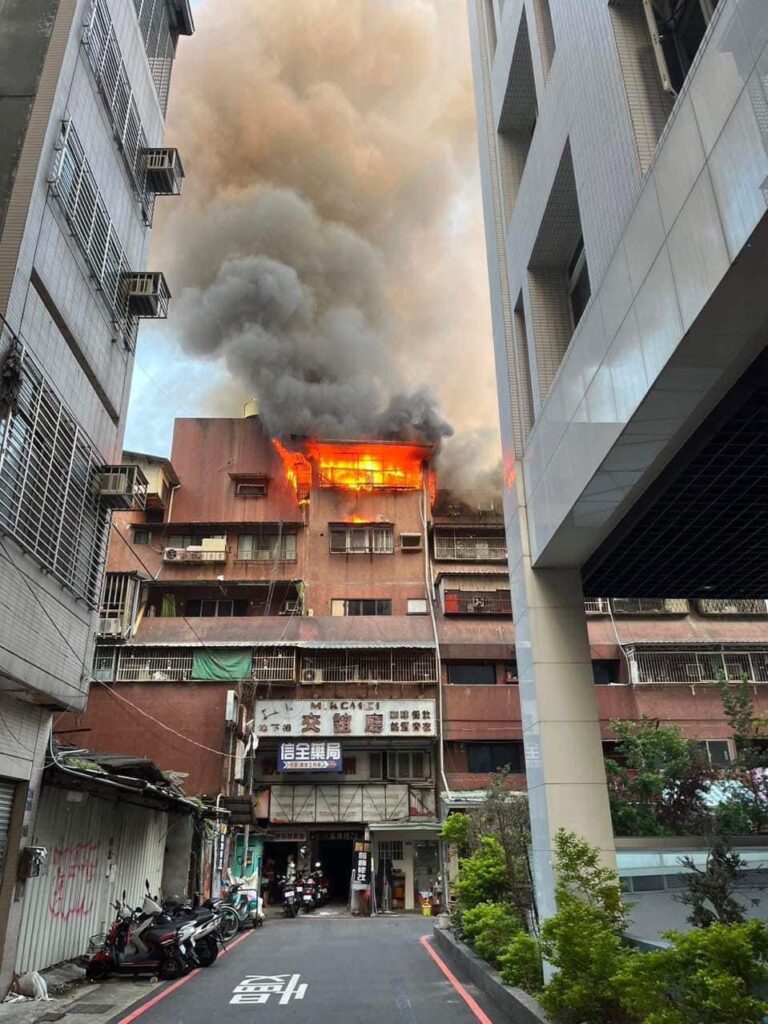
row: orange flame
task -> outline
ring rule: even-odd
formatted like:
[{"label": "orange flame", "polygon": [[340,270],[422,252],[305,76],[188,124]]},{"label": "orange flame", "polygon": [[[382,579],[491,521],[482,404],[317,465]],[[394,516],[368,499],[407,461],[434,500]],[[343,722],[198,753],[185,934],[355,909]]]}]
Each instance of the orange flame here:
[{"label": "orange flame", "polygon": [[308,499],[311,484],[311,465],[301,452],[287,450],[279,441],[273,438],[273,444],[283,463],[286,476],[296,491],[300,501]]}]

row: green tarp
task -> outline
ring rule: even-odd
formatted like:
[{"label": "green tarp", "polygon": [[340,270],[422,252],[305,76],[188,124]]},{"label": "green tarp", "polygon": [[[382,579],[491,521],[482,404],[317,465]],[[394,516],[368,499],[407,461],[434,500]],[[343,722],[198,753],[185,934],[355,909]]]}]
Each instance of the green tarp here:
[{"label": "green tarp", "polygon": [[251,679],[252,649],[205,648],[193,650],[192,679],[203,680],[221,680],[232,681]]}]

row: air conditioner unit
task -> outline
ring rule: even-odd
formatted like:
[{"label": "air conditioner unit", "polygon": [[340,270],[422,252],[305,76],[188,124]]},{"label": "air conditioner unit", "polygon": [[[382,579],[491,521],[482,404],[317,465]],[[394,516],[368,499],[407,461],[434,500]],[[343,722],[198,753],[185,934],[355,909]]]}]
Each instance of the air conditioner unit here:
[{"label": "air conditioner unit", "polygon": [[225,717],[225,723],[236,726],[238,718],[238,700],[236,691],[230,689],[226,694]]},{"label": "air conditioner unit", "polygon": [[127,274],[124,279],[125,295],[127,311],[129,315],[138,318],[166,318],[170,299],[170,293],[163,274],[159,272],[138,272]]},{"label": "air conditioner unit", "polygon": [[164,561],[174,561],[181,560],[186,550],[182,548],[164,548],[163,557]]},{"label": "air conditioner unit", "polygon": [[472,600],[472,608],[476,610],[481,609],[485,607],[485,599],[481,597],[475,596]]},{"label": "air conditioner unit", "polygon": [[154,195],[179,195],[182,190],[184,175],[183,167],[177,150],[173,148],[151,148],[143,151],[146,189]]},{"label": "air conditioner unit", "polygon": [[298,613],[300,609],[300,602],[297,600],[288,600],[284,602],[281,614],[288,615],[292,615]]},{"label": "air conditioner unit", "polygon": [[303,668],[301,671],[301,684],[306,685],[312,685],[323,682],[323,672],[321,669],[309,668]]},{"label": "air conditioner unit", "polygon": [[419,533],[401,533],[400,536],[401,550],[406,551],[422,551],[422,535]]},{"label": "air conditioner unit", "polygon": [[144,508],[147,481],[137,466],[102,466],[96,477],[96,484],[101,504],[106,507],[117,509],[130,509],[135,507]]}]

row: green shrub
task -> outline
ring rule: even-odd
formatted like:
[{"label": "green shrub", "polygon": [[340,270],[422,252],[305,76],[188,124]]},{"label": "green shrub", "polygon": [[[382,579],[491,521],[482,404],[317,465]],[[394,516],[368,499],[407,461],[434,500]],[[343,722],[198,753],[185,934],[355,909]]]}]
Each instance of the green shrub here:
[{"label": "green shrub", "polygon": [[531,994],[536,994],[542,989],[543,983],[541,952],[537,940],[524,932],[519,932],[498,956],[502,979],[506,984],[520,988]]},{"label": "green shrub", "polygon": [[623,946],[619,933],[603,909],[588,904],[561,892],[558,897],[558,912],[541,926],[541,949],[543,956],[556,971],[540,997],[541,1004],[553,1018],[564,1024],[624,1024],[631,1019],[624,1011],[617,975],[634,954]]},{"label": "green shrub", "polygon": [[462,860],[460,868],[460,877],[455,889],[462,908],[466,910],[482,903],[503,901],[507,882],[507,865],[503,847],[496,838],[489,836],[482,836],[478,850],[472,856]]},{"label": "green shrub", "polygon": [[470,849],[472,837],[472,820],[468,814],[460,812],[454,812],[444,821],[440,832],[440,838],[444,841],[455,845],[460,856],[466,855]]},{"label": "green shrub", "polygon": [[743,924],[728,925],[716,924],[684,934],[668,933],[672,947],[663,951],[635,956],[626,961],[616,980],[623,1004],[643,1024],[761,1024],[768,1011],[768,1002],[758,997],[768,980],[768,929],[763,922],[751,921]]},{"label": "green shrub", "polygon": [[498,965],[500,953],[522,929],[521,923],[509,906],[497,903],[482,903],[464,911],[462,921],[463,934],[479,956],[495,966]]}]

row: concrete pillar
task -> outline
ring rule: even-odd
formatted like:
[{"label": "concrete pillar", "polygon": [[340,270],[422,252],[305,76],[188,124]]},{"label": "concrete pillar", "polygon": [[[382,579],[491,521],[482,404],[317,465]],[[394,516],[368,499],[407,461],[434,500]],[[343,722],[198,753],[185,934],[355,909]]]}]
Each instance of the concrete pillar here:
[{"label": "concrete pillar", "polygon": [[615,848],[610,813],[580,574],[578,569],[531,567],[526,511],[522,496],[522,483],[519,479],[508,499],[514,497],[514,508],[507,507],[507,532],[528,790],[532,832],[533,862],[537,903],[542,920],[554,913],[553,837],[560,828],[575,832],[602,851],[604,863],[615,867]]}]

